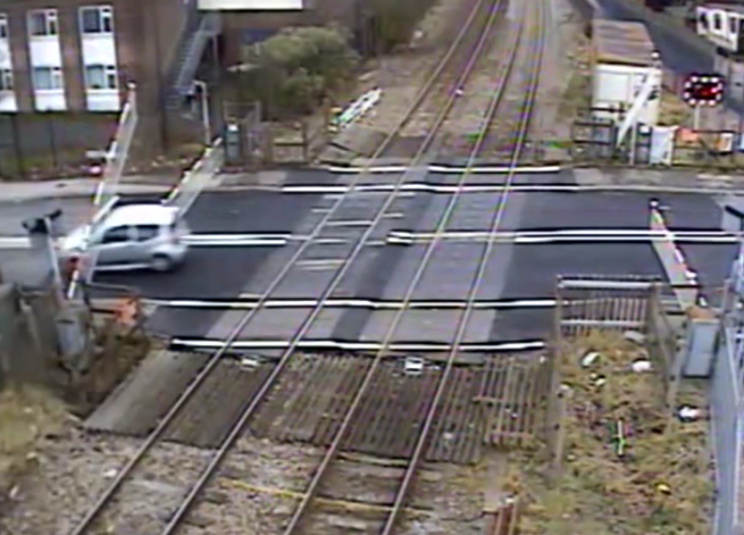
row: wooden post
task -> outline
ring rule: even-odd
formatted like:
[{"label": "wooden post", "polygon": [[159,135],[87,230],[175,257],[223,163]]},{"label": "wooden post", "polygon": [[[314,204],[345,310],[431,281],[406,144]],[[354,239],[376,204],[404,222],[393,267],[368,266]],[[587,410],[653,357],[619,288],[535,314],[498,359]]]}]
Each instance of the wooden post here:
[{"label": "wooden post", "polygon": [[275,133],[273,127],[271,123],[267,123],[266,128],[267,136],[267,140],[266,163],[270,164],[274,164],[274,149]]},{"label": "wooden post", "polygon": [[552,454],[551,469],[550,477],[554,480],[558,478],[562,470],[562,466],[564,454],[566,431],[567,400],[570,390],[566,387],[561,387],[556,397],[556,404],[557,408],[556,415],[556,420],[552,429],[555,437]]},{"label": "wooden post", "polygon": [[309,150],[308,127],[306,119],[301,119],[300,124],[301,129],[302,147],[302,155],[303,163],[308,163],[310,158],[309,157],[310,150]]},{"label": "wooden post", "polygon": [[324,145],[330,143],[331,139],[330,125],[331,117],[331,106],[330,99],[326,98],[324,102],[322,110],[323,114],[323,120],[322,124],[323,132],[323,137]]},{"label": "wooden post", "polygon": [[560,275],[557,279],[555,295],[556,304],[554,312],[553,333],[553,343],[548,358],[548,368],[546,372],[547,379],[546,380],[548,393],[545,399],[547,403],[545,428],[548,441],[553,443],[553,427],[555,423],[554,419],[558,414],[557,402],[560,391],[560,377],[559,370],[562,341],[561,322],[563,311],[561,284],[561,278]]}]

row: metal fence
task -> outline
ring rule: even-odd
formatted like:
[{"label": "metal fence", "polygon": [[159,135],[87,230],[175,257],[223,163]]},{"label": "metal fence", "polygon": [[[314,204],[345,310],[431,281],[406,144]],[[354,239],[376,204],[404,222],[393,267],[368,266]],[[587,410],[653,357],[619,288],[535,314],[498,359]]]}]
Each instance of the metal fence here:
[{"label": "metal fence", "polygon": [[[627,110],[620,108],[587,108],[579,110],[577,118],[573,121],[568,146],[573,160],[578,163],[595,164],[610,162],[638,165],[650,165],[657,164],[676,167],[740,167],[744,165],[744,153],[741,149],[741,135],[735,131],[742,126],[722,125],[713,128],[709,122],[706,128],[696,125],[691,112],[685,118],[678,118],[674,126],[652,127],[638,125],[620,146],[616,145],[618,125],[623,119]],[[685,79],[681,75],[665,70],[662,78],[665,90],[680,95]]]},{"label": "metal fence", "polygon": [[740,535],[744,530],[741,517],[742,505],[741,459],[744,454],[744,405],[741,394],[744,368],[737,357],[737,353],[741,353],[742,340],[738,339],[737,330],[730,325],[721,330],[719,344],[709,390],[710,395],[711,425],[715,457],[716,491],[715,517],[713,535]]},{"label": "metal fence", "polygon": [[546,428],[546,440],[553,458],[553,465],[559,468],[563,457],[563,423],[566,406],[566,401],[557,365],[569,339],[586,336],[595,331],[636,332],[643,336],[649,355],[653,362],[652,368],[658,376],[663,388],[659,390],[660,396],[659,401],[667,408],[667,415],[671,418],[679,378],[674,366],[676,341],[676,333],[667,319],[665,309],[662,305],[663,286],[657,278],[624,276],[597,276],[563,277],[558,280],[556,291],[556,304],[551,365],[551,394],[548,402]]},{"label": "metal fence", "polygon": [[741,460],[744,453],[744,401],[742,394],[744,379],[744,304],[744,244],[742,244],[738,257],[734,264],[723,301],[721,321],[710,385],[711,427],[714,439],[717,496],[715,521],[713,535],[740,535],[744,530],[742,519],[742,499]]},{"label": "metal fence", "polygon": [[86,166],[87,161],[86,152],[93,150],[103,150],[115,135],[117,115],[112,113],[90,112],[33,112],[29,113],[0,113],[0,178],[13,179],[34,179],[64,176],[79,176]]},{"label": "metal fence", "polygon": [[252,171],[264,164],[267,157],[269,146],[267,138],[268,130],[262,120],[262,109],[259,102],[240,102],[232,101],[225,103],[225,111],[226,129],[224,137],[225,163],[225,169],[229,171]]}]

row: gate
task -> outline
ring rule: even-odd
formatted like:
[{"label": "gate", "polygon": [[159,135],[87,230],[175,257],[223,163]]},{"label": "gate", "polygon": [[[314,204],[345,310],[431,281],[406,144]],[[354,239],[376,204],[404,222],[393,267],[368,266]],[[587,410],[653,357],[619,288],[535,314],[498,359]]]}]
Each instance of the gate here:
[{"label": "gate", "polygon": [[226,102],[225,107],[226,123],[224,137],[224,148],[225,152],[224,165],[224,171],[250,171],[255,170],[268,161],[270,151],[266,126],[262,122],[261,118],[262,112],[259,102]]}]

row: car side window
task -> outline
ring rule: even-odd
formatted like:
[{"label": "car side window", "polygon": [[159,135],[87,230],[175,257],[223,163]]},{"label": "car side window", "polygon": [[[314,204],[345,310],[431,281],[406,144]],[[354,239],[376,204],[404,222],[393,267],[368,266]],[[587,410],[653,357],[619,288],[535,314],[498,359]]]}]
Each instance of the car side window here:
[{"label": "car side window", "polygon": [[135,227],[136,236],[136,240],[140,242],[148,241],[153,239],[157,237],[160,232],[160,228],[156,225],[139,225]]},{"label": "car side window", "polygon": [[106,231],[102,237],[101,243],[105,244],[124,243],[130,241],[131,237],[130,232],[130,227],[126,226],[121,226],[112,228]]}]

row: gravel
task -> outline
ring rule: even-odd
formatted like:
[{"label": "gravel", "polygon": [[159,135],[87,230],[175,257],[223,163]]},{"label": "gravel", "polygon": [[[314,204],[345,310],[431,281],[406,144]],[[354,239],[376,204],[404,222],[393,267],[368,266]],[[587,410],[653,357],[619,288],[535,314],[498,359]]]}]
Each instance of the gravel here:
[{"label": "gravel", "polygon": [[[461,89],[462,91],[442,129],[443,136],[448,140],[448,149],[456,154],[466,155],[475,141],[475,136],[483,126],[484,116],[492,100],[495,90],[500,82],[497,78],[506,62],[509,52],[509,42],[512,38],[510,34],[515,31],[512,23],[502,16],[495,24],[484,51],[468,81]],[[508,109],[511,100],[507,94],[501,105],[503,109]],[[520,67],[516,65],[512,72],[512,76],[519,76]],[[521,99],[518,95],[512,104],[518,107]]]},{"label": "gravel", "polygon": [[108,476],[122,464],[135,447],[132,441],[106,439],[102,437],[87,437],[73,427],[69,427],[52,438],[47,438],[38,445],[36,455],[37,464],[33,474],[28,475],[19,485],[13,501],[0,519],[0,532],[39,534],[65,534],[73,528],[75,519],[79,518],[97,494],[101,492],[109,481]]},{"label": "gravel", "polygon": [[[63,535],[70,532],[109,484],[117,472],[136,451],[141,443],[140,439],[99,435],[88,435],[72,426],[63,432],[45,440],[38,447],[36,470],[22,481],[11,504],[0,519],[0,533],[47,535]],[[142,467],[144,475],[124,488],[121,495],[125,503],[116,507],[133,529],[144,519],[156,518],[160,526],[168,510],[182,495],[184,481],[188,481],[210,455],[208,451],[172,444],[165,444],[158,448],[151,462]],[[119,535],[125,535],[126,531],[120,530]]]},{"label": "gravel", "polygon": [[[376,68],[365,75],[363,81],[367,87],[380,87],[383,91],[380,103],[368,114],[359,120],[359,124],[368,128],[384,131],[392,130],[405,114],[447,48],[455,38],[476,0],[440,0],[427,14],[422,21],[409,49],[388,57],[382,58]],[[405,136],[416,135],[426,128],[433,119],[437,103],[435,98],[432,102],[424,105],[404,131]]]},{"label": "gravel", "polygon": [[276,444],[269,441],[249,437],[240,440],[233,451],[229,454],[217,478],[189,518],[190,525],[182,533],[204,533],[203,528],[210,533],[240,533],[244,535],[281,533],[297,503],[297,493],[304,489],[320,458],[322,450],[310,447],[287,444]]},{"label": "gravel", "polygon": [[[180,531],[186,535],[207,533],[280,534],[291,516],[319,461],[323,450],[305,445],[275,443],[247,436],[239,441]],[[136,438],[85,434],[71,425],[57,435],[45,439],[38,449],[36,470],[19,485],[12,502],[0,520],[0,533],[46,535],[64,535],[70,532],[141,444]],[[138,470],[136,479],[127,482],[106,516],[107,522],[101,526],[121,535],[159,532],[211,456],[213,451],[172,444],[161,444]],[[482,467],[435,464],[422,470],[413,489],[412,505],[416,511],[404,513],[400,534],[438,533],[443,535],[477,533],[483,529],[482,499],[484,480]],[[399,464],[357,457],[353,462],[347,459],[336,464],[321,494],[329,499],[356,500],[380,504],[389,503],[403,472]],[[377,526],[385,515],[373,507],[349,508],[334,506],[331,510],[326,503],[321,514],[312,515],[313,525],[323,526],[323,533],[348,533],[351,526]]]}]

